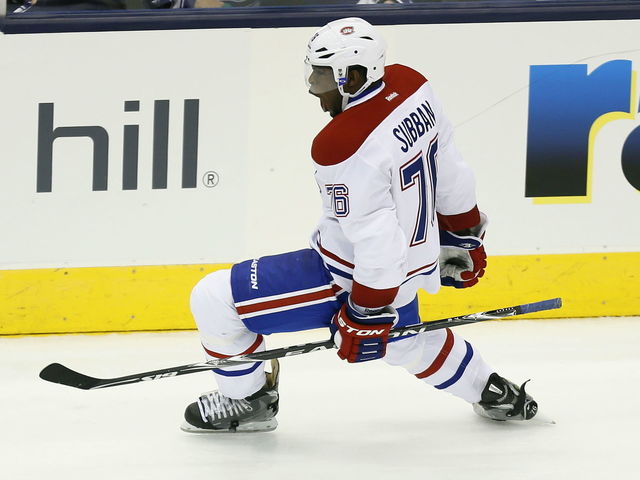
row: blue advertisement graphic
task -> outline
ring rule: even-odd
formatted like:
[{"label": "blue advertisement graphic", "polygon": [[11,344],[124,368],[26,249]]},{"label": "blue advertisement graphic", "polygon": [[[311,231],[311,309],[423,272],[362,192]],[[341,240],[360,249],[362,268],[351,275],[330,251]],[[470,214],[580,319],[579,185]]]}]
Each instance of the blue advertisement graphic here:
[{"label": "blue advertisement graphic", "polygon": [[[526,162],[525,197],[579,197],[588,195],[589,149],[589,137],[591,128],[598,118],[609,113],[629,113],[632,96],[632,62],[628,60],[613,60],[603,64],[588,74],[587,64],[551,65],[531,65],[530,70],[530,86]],[[640,186],[640,132],[636,128],[625,144],[622,161],[625,176],[636,189]]]},{"label": "blue advertisement graphic", "polygon": [[624,176],[631,185],[638,190],[640,190],[640,127],[636,127],[629,135],[624,144],[622,152],[622,168]]}]

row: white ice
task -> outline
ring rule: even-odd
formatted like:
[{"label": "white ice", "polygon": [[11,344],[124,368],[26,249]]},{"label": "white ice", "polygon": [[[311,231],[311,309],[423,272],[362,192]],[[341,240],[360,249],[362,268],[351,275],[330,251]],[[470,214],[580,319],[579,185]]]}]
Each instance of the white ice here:
[{"label": "white ice", "polygon": [[[92,376],[109,377],[202,361],[197,332],[76,335],[0,338],[0,478],[9,480],[110,479],[134,480],[203,479],[219,480],[350,479],[426,480],[531,479],[638,479],[638,433],[640,429],[640,318],[604,318],[594,319],[495,322],[457,328],[500,374],[518,382],[531,378],[528,390],[540,404],[541,412],[557,421],[556,425],[512,424],[492,422],[476,416],[465,402],[427,386],[402,370],[377,361],[352,366],[338,360],[332,350],[282,360],[279,429],[269,433],[225,435],[193,435],[178,430],[184,407],[204,391],[215,388],[209,372],[93,391],[83,391],[42,381],[37,376],[42,367],[56,361]],[[272,335],[268,340],[269,348],[325,338],[325,331]]]}]

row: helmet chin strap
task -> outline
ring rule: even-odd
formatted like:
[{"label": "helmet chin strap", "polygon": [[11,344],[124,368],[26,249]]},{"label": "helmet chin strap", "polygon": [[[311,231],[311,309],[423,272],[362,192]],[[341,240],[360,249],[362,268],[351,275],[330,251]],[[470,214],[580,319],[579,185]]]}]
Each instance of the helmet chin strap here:
[{"label": "helmet chin strap", "polygon": [[348,102],[351,97],[346,94],[342,94],[342,106],[341,111],[344,111],[346,108],[348,104]]},{"label": "helmet chin strap", "polygon": [[354,98],[363,93],[371,84],[368,80],[358,91],[352,94],[344,92],[344,88],[339,86],[339,92],[342,96],[342,111],[344,111],[348,105],[349,99]]}]

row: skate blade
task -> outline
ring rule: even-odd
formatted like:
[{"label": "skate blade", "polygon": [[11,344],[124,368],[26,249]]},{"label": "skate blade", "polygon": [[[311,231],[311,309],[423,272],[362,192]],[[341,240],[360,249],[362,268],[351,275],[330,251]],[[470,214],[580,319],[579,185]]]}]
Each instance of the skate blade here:
[{"label": "skate blade", "polygon": [[528,424],[551,425],[555,425],[556,421],[547,416],[542,414],[538,411],[534,417],[527,420],[517,419],[498,419],[494,418],[487,414],[485,410],[477,404],[473,404],[473,410],[476,414],[484,419],[488,420],[492,422],[505,423],[524,423]]},{"label": "skate blade", "polygon": [[539,417],[538,415],[532,418],[527,420],[513,419],[507,419],[505,420],[497,419],[484,415],[479,416],[485,421],[496,423],[532,424],[541,425],[556,425],[557,423],[555,420],[542,416]]},{"label": "skate blade", "polygon": [[246,433],[252,433],[267,432],[275,430],[278,425],[278,421],[274,418],[267,421],[261,422],[250,422],[236,426],[235,428],[225,429],[204,429],[193,426],[185,421],[181,424],[180,429],[185,432],[189,433],[204,434],[223,434]]},{"label": "skate blade", "polygon": [[546,416],[539,413],[537,413],[533,418],[525,421],[525,423],[529,423],[545,425],[556,425],[557,423],[556,421]]}]

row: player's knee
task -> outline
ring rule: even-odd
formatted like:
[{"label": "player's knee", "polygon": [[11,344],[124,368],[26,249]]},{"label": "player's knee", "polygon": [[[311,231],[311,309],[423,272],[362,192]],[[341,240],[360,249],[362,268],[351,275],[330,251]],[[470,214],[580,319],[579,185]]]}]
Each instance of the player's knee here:
[{"label": "player's knee", "polygon": [[212,351],[222,355],[233,355],[245,350],[256,340],[256,334],[248,330],[240,318],[235,308],[232,295],[230,270],[220,270],[207,275],[196,284],[192,291],[190,300],[192,313],[200,333],[202,344],[208,351]]},{"label": "player's knee", "polygon": [[190,298],[190,304],[192,312],[198,321],[199,315],[206,314],[210,314],[227,309],[233,305],[233,300],[230,283],[230,270],[219,270],[209,274],[203,278],[196,284],[192,290]]}]

